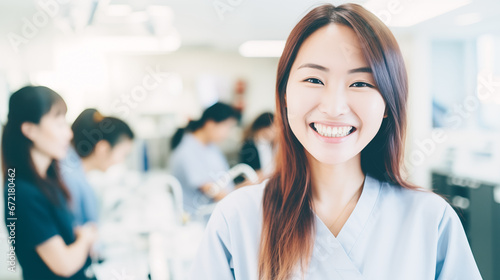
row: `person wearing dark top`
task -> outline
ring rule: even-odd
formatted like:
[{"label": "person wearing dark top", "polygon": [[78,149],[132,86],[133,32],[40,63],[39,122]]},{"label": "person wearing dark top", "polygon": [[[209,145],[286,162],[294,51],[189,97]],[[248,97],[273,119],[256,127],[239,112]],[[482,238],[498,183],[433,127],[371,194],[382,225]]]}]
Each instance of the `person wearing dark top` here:
[{"label": "person wearing dark top", "polygon": [[9,232],[13,231],[15,238],[12,244],[17,260],[23,271],[23,279],[28,280],[88,279],[86,272],[91,263],[89,256],[90,249],[97,236],[96,225],[88,224],[73,229],[73,216],[69,209],[70,195],[60,178],[57,161],[65,157],[73,134],[65,120],[66,104],[57,93],[46,87],[27,86],[12,94],[9,101],[8,119],[2,133],[2,159],[5,211],[5,221]]},{"label": "person wearing dark top", "polygon": [[244,141],[239,154],[240,162],[247,164],[254,169],[261,178],[264,178],[271,173],[274,165],[273,162],[273,151],[275,134],[275,130],[273,124],[274,115],[272,113],[266,112],[257,117],[247,129],[244,136]]}]

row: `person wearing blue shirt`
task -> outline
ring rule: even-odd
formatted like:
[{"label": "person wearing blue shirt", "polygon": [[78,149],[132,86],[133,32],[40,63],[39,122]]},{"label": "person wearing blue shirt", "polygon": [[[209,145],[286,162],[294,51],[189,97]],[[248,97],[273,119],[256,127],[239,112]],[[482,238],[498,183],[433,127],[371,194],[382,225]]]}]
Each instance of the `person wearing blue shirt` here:
[{"label": "person wearing blue shirt", "polygon": [[89,183],[86,177],[86,172],[94,170],[106,171],[110,166],[124,161],[126,157],[130,152],[133,144],[134,134],[128,125],[123,121],[114,117],[104,117],[100,112],[95,109],[86,109],[77,117],[72,126],[73,137],[72,146],[69,150],[67,155],[60,163],[62,178],[71,194],[72,197],[71,208],[75,218],[75,224],[80,225],[90,222],[98,222],[99,205],[98,199],[92,187]]},{"label": "person wearing blue shirt", "polygon": [[226,104],[222,103],[216,103],[204,111],[201,118],[196,121],[191,121],[186,128],[178,130],[173,137],[171,143],[172,152],[169,163],[169,168],[172,175],[178,179],[183,189],[183,198],[184,210],[192,216],[195,216],[198,210],[203,206],[217,201],[223,198],[228,193],[233,190],[234,186],[232,179],[228,178],[227,173],[229,166],[225,157],[220,149],[216,144],[221,142],[227,138],[231,130],[236,124],[237,113],[233,108]]},{"label": "person wearing blue shirt", "polygon": [[12,94],[9,101],[8,120],[2,133],[2,162],[4,182],[5,222],[10,233],[14,238],[11,245],[23,272],[23,279],[28,280],[88,279],[86,272],[91,263],[89,253],[93,244],[97,237],[97,229],[93,223],[87,223],[77,227],[73,227],[73,216],[68,205],[71,200],[71,196],[60,178],[60,172],[57,161],[65,157],[73,134],[65,120],[66,105],[62,98],[55,92],[48,88],[40,86],[27,86]]},{"label": "person wearing blue shirt", "polygon": [[278,129],[278,149],[275,174],[260,184],[236,190],[219,202],[212,214],[192,270],[191,279],[219,280],[240,279],[251,280],[328,279],[441,280],[477,280],[482,279],[477,267],[460,220],[450,205],[438,195],[409,183],[402,174],[408,91],[408,82],[402,55],[393,34],[377,17],[359,5],[345,4],[338,6],[326,4],[315,8],[302,18],[292,31],[287,41],[278,65],[276,100],[276,121]]},{"label": "person wearing blue shirt", "polygon": [[88,181],[80,158],[74,149],[71,146],[68,150],[68,155],[60,162],[61,176],[73,198],[71,202],[71,210],[74,216],[74,221],[75,225],[81,225],[87,222],[98,222],[98,200],[94,191]]}]

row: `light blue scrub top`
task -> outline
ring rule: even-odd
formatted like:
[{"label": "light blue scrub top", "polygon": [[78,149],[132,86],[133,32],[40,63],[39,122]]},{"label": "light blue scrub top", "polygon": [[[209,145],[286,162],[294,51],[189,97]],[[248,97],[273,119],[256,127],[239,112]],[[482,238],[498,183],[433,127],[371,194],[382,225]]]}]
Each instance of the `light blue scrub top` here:
[{"label": "light blue scrub top", "polygon": [[199,188],[207,183],[214,182],[219,182],[222,187],[230,191],[235,188],[233,182],[227,175],[227,171],[229,170],[229,166],[225,157],[219,148],[213,144],[204,145],[190,133],[186,133],[183,137],[179,145],[174,149],[170,159],[169,167],[171,174],[179,180],[183,190],[183,194],[184,210],[193,215],[201,206],[213,203],[213,200],[202,193]]},{"label": "light blue scrub top", "polygon": [[84,225],[87,222],[97,222],[98,218],[98,199],[92,187],[87,180],[81,159],[74,149],[70,148],[65,158],[58,163],[61,171],[61,176],[71,196],[71,210],[74,216],[74,226]]},{"label": "light blue scrub top", "polygon": [[[316,234],[311,262],[304,279],[385,280],[427,280],[431,279],[450,280],[476,280],[481,278],[461,223],[453,208],[435,193],[411,190],[381,182],[367,175],[361,196],[354,210],[336,238],[316,215]],[[218,280],[234,279],[243,280],[258,279],[258,255],[262,223],[262,197],[266,181],[258,185],[241,188],[227,196],[218,204],[211,217],[192,269],[191,279]],[[291,280],[301,279],[298,268]]]}]

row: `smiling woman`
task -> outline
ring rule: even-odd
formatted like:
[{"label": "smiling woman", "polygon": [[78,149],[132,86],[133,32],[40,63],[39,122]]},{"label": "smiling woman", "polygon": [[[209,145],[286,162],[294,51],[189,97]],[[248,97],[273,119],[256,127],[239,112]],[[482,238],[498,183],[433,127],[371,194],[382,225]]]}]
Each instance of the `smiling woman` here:
[{"label": "smiling woman", "polygon": [[[360,152],[375,136],[381,125],[385,110],[385,101],[376,85],[371,68],[362,53],[362,48],[353,30],[347,26],[335,24],[320,28],[304,41],[290,70],[286,91],[286,100],[289,125],[296,137],[314,158],[325,163],[333,164],[344,162],[349,159],[359,161]],[[343,143],[343,145],[328,145],[331,143]]]},{"label": "smiling woman", "polygon": [[192,279],[416,279],[481,279],[459,218],[449,204],[436,195],[411,184],[402,176],[408,88],[405,66],[398,44],[390,31],[379,19],[359,5],[345,4],[340,6],[324,5],[313,9],[292,30],[278,65],[276,100],[276,121],[278,129],[278,150],[276,171],[270,179],[256,186],[246,187],[231,194],[219,203],[212,215],[195,265]]}]

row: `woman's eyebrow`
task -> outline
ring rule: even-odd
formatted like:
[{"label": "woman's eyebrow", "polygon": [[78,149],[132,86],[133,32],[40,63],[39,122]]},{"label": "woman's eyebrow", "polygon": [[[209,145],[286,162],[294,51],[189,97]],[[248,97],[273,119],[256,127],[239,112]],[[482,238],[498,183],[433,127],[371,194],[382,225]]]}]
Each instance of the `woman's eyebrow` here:
[{"label": "woman's eyebrow", "polygon": [[352,69],[348,71],[349,74],[356,73],[364,72],[365,73],[372,73],[372,69],[369,67],[362,67],[358,68]]},{"label": "woman's eyebrow", "polygon": [[[325,67],[324,66],[312,63],[307,63],[298,67],[297,69],[306,68],[311,68],[326,72],[329,72],[329,68]],[[358,68],[352,69],[348,71],[349,74],[356,73],[372,73],[372,69],[369,67],[362,67]]]},{"label": "woman's eyebrow", "polygon": [[308,63],[304,64],[298,67],[297,69],[306,68],[311,68],[326,72],[329,72],[329,69],[323,66],[317,64],[311,63]]}]

